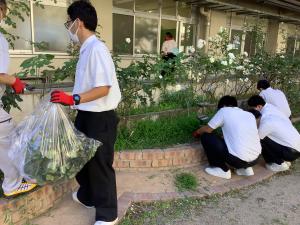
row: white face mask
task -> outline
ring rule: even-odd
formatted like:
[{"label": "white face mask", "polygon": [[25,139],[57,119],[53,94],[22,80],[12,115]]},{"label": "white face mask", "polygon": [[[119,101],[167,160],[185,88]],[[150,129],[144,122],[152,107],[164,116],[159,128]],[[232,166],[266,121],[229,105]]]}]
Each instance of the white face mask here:
[{"label": "white face mask", "polygon": [[76,19],[69,28],[68,31],[70,38],[74,43],[79,43],[80,42],[77,34],[78,33],[78,29],[79,29],[78,27],[76,31],[74,35],[71,31],[72,26],[73,27],[76,21]]}]

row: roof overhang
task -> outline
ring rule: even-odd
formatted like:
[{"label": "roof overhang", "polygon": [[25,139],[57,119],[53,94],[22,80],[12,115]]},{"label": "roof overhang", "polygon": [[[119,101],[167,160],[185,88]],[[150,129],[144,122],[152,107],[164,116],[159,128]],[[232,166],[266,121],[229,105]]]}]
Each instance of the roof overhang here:
[{"label": "roof overhang", "polygon": [[[233,12],[238,15],[242,15],[255,16],[261,18],[272,19],[277,20],[281,22],[291,23],[293,24],[300,25],[300,1],[294,0],[283,1],[273,0],[251,0],[247,1],[227,0],[179,0],[189,4],[200,7],[203,7],[207,9],[218,10],[228,12]],[[289,5],[288,2],[292,2]]]}]

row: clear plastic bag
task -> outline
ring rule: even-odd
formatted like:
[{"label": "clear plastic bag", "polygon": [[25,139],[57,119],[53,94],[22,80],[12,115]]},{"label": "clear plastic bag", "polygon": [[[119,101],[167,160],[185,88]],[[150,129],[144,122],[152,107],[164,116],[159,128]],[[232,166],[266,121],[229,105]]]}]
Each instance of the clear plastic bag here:
[{"label": "clear plastic bag", "polygon": [[35,180],[41,185],[50,182],[73,178],[94,155],[101,144],[99,141],[89,138],[75,128],[70,120],[67,116],[62,106],[58,104],[54,104],[50,102],[50,97],[48,96],[42,100],[33,113],[22,121],[16,128],[13,137],[14,143],[10,150],[9,155],[21,172],[24,177]]}]

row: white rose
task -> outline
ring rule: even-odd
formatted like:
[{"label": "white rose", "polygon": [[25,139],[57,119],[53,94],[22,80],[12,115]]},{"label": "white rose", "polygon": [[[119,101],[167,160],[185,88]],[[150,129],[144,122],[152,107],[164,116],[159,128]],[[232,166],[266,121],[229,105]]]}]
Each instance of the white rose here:
[{"label": "white rose", "polygon": [[246,78],[245,77],[244,82],[248,82],[249,80],[250,79]]},{"label": "white rose", "polygon": [[136,53],[139,53],[137,54],[141,53],[141,51],[138,47],[138,49],[136,49]]},{"label": "white rose", "polygon": [[248,57],[248,53],[247,52],[243,52],[243,56],[246,57]]},{"label": "white rose", "polygon": [[178,91],[182,90],[182,87],[179,83],[177,86],[176,84],[175,90]]},{"label": "white rose", "polygon": [[233,44],[228,44],[227,47],[227,51],[229,51],[235,49],[235,45]]},{"label": "white rose", "polygon": [[201,39],[199,39],[197,43],[197,48],[201,49],[205,46],[206,42],[205,40]]},{"label": "white rose", "polygon": [[232,53],[230,53],[228,54],[229,58],[234,60],[236,58],[234,54]]},{"label": "white rose", "polygon": [[158,77],[161,79],[163,79],[163,76],[161,75]]},{"label": "white rose", "polygon": [[195,52],[195,48],[193,47],[192,46],[189,50],[190,53],[194,53]]},{"label": "white rose", "polygon": [[215,61],[216,60],[212,57],[209,58],[210,63],[214,63]]},{"label": "white rose", "polygon": [[226,27],[225,29],[222,25],[219,29],[219,33],[220,31],[221,33],[225,31],[226,31]]},{"label": "white rose", "polygon": [[242,65],[238,66],[235,68],[238,70],[244,70],[244,66],[240,66]]},{"label": "white rose", "polygon": [[243,79],[242,78],[238,79],[242,82],[243,82]]},{"label": "white rose", "polygon": [[283,55],[281,55],[280,58],[284,59],[286,57]]},{"label": "white rose", "polygon": [[130,44],[131,43],[131,39],[129,38],[127,38],[125,39],[126,43]]},{"label": "white rose", "polygon": [[229,65],[231,65],[233,63],[233,59],[229,59]]},{"label": "white rose", "polygon": [[226,79],[226,83],[228,86],[229,82],[229,79]]},{"label": "white rose", "polygon": [[221,61],[221,64],[225,66],[229,65],[228,64],[228,62],[226,61]]}]

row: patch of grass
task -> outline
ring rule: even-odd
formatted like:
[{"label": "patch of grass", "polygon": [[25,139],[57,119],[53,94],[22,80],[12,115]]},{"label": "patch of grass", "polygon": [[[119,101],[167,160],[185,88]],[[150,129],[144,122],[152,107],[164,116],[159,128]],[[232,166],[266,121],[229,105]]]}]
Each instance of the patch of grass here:
[{"label": "patch of grass", "polygon": [[175,178],[175,185],[180,192],[185,191],[195,191],[197,188],[199,184],[198,183],[197,177],[193,174],[191,173],[183,172],[181,173],[176,175]]},{"label": "patch of grass", "polygon": [[148,204],[133,204],[123,220],[120,223],[120,225],[140,225],[145,224],[149,225],[166,224],[178,218],[183,217],[190,217],[193,212],[197,212],[197,213],[201,212],[202,207],[207,205],[210,201],[210,199],[202,199],[186,198],[184,199],[176,200],[164,202],[156,202]]},{"label": "patch of grass", "polygon": [[199,122],[196,113],[191,113],[187,114],[160,118],[156,120],[152,120],[148,119],[135,122],[129,127],[121,127],[119,130],[115,148],[117,150],[139,149],[143,149],[159,147],[165,147],[174,145],[178,144],[187,143],[194,141],[194,139],[192,136],[192,132],[199,127]]}]

